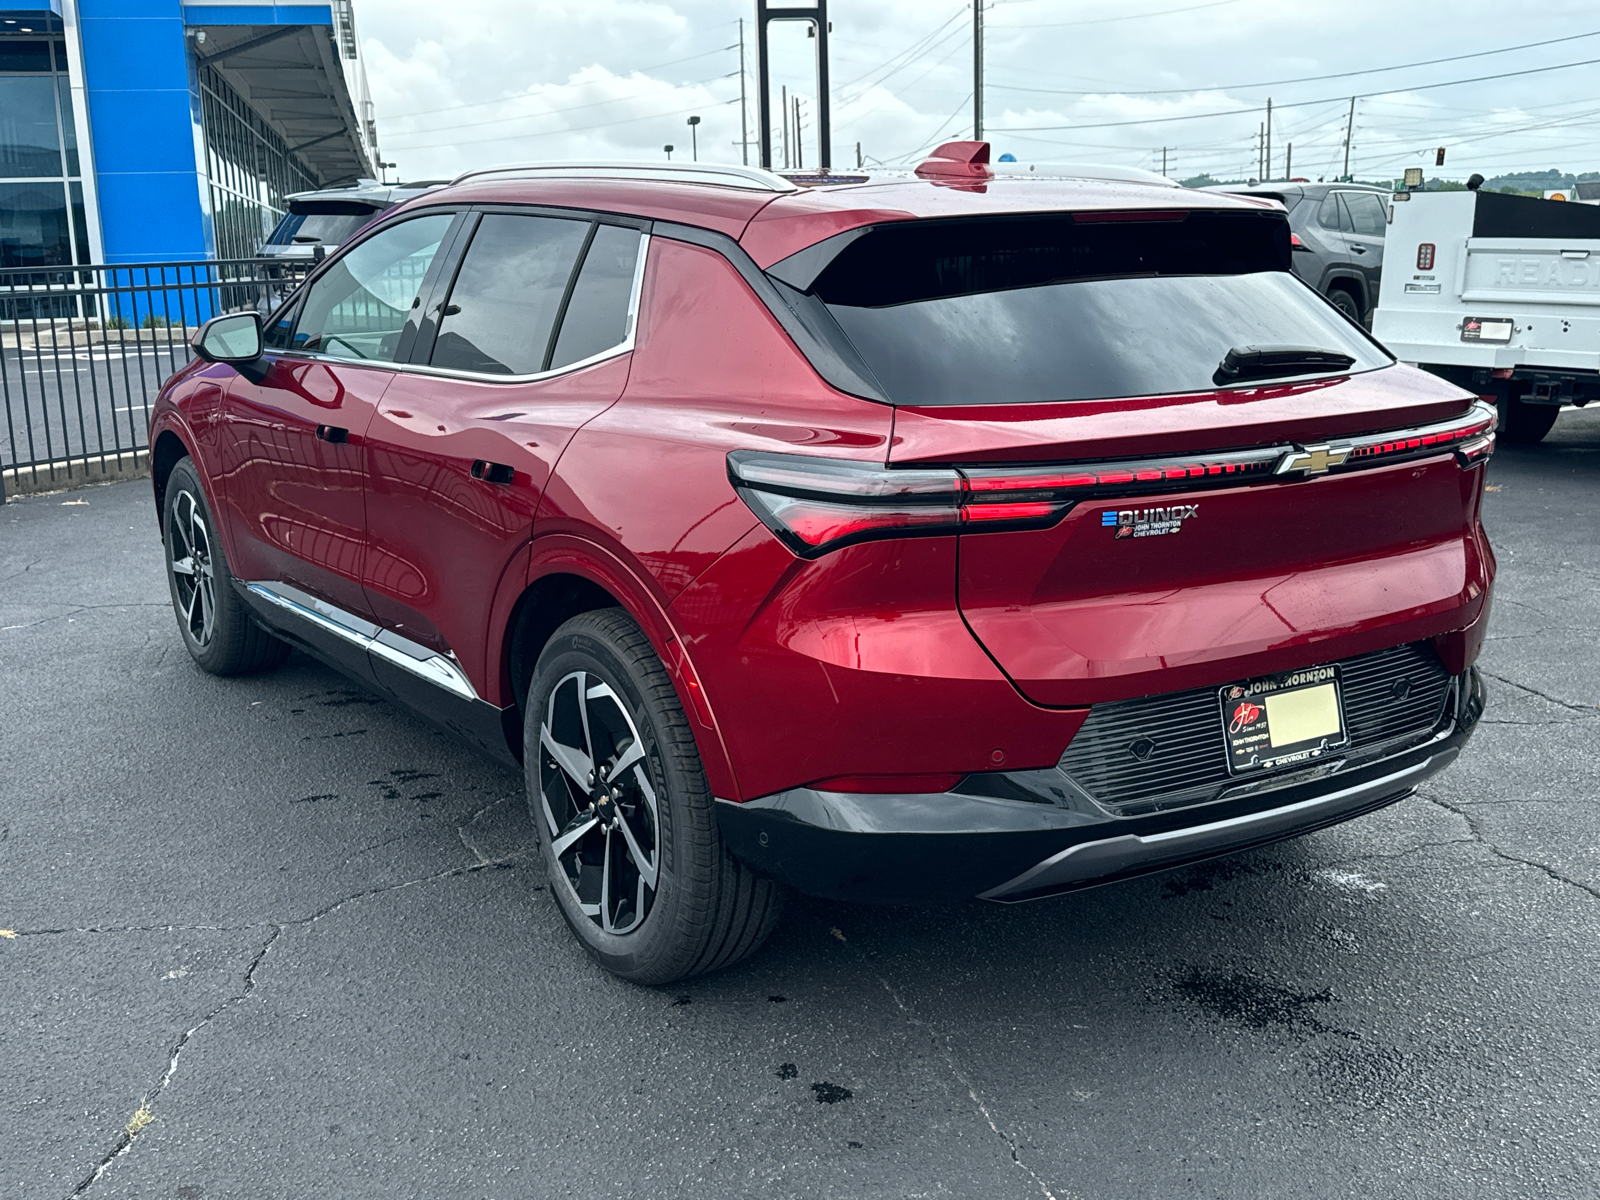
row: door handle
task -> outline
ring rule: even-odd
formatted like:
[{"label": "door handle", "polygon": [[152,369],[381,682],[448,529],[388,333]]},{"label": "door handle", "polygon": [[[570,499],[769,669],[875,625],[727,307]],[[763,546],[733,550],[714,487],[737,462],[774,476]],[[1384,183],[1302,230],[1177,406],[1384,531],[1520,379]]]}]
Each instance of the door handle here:
[{"label": "door handle", "polygon": [[348,441],[349,432],[346,428],[328,425],[318,425],[316,429],[316,438],[331,443],[344,443]]},{"label": "door handle", "polygon": [[471,467],[471,474],[473,478],[496,484],[509,484],[513,482],[515,472],[511,466],[482,460],[475,460]]},{"label": "door handle", "polygon": [[1359,244],[1351,244],[1349,248],[1354,254],[1366,254],[1366,248]]}]

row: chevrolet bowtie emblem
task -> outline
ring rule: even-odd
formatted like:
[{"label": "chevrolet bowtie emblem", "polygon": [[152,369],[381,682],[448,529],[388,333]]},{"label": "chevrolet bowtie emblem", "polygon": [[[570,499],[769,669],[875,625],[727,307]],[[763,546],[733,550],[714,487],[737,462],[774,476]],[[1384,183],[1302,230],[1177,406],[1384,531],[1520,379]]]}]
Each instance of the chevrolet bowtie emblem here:
[{"label": "chevrolet bowtie emblem", "polygon": [[1276,466],[1274,474],[1281,475],[1296,473],[1313,476],[1326,473],[1330,468],[1341,465],[1348,459],[1350,451],[1346,448],[1336,449],[1326,445],[1305,447],[1285,453]]}]

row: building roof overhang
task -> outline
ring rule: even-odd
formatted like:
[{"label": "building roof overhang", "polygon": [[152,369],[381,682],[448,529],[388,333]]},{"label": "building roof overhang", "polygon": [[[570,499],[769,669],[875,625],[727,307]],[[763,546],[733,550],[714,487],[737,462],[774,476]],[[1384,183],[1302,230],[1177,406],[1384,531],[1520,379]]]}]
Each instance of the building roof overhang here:
[{"label": "building roof overhang", "polygon": [[197,34],[194,48],[197,62],[218,71],[282,137],[290,150],[327,186],[377,174],[361,135],[361,123],[347,82],[330,5],[195,4],[184,6],[185,24]]}]

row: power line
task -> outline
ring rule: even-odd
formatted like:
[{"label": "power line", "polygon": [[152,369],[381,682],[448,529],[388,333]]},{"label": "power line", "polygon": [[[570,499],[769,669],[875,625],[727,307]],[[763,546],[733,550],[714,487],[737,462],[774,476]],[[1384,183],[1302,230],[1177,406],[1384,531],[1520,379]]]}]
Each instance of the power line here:
[{"label": "power line", "polygon": [[1209,0],[1209,2],[1177,8],[1108,17],[1065,22],[1033,23],[999,26],[994,26],[995,29],[1019,29],[1079,27],[1134,20],[1184,13],[1225,6],[1240,2],[1240,0]]},{"label": "power line", "polygon": [[[1109,122],[1051,126],[995,128],[993,132],[1065,131],[1167,123],[1255,113],[1260,111],[1259,105],[1246,108],[1215,112]],[[1547,72],[1597,64],[1600,59],[1594,59],[1463,79],[1411,86],[1401,89],[1372,93],[1357,93],[1357,98],[1407,93]],[[1279,104],[1278,108],[1294,108],[1327,103],[1350,98],[1345,96]]]},{"label": "power line", "polygon": [[[1320,81],[1389,72],[1501,54],[1600,36],[1599,30],[1520,45],[1383,67],[1303,77],[1248,83],[1134,91],[1115,90],[1115,94],[1126,96],[1146,96],[1195,93],[1205,91],[1228,91]],[[1096,91],[1038,88],[1013,85],[994,84],[990,86],[1007,90],[1035,93],[1082,96],[1107,94],[1104,90]]]},{"label": "power line", "polygon": [[[841,104],[849,103],[882,84],[900,71],[914,65],[913,55],[930,53],[952,37],[966,32],[963,24],[951,31],[950,26],[964,17],[966,9],[963,7],[933,30],[919,38],[904,50],[883,62],[877,67],[839,85],[838,90]],[[861,88],[852,97],[844,94],[853,86],[880,71],[884,73]]]}]

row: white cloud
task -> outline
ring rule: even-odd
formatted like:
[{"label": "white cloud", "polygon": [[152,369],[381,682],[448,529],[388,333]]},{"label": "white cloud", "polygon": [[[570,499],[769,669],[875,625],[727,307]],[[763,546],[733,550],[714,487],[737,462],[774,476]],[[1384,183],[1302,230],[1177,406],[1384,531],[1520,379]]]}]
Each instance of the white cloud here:
[{"label": "white cloud", "polygon": [[[1368,0],[1097,0],[995,0],[987,7],[986,124],[996,148],[1026,161],[1101,161],[1157,167],[1165,145],[1171,174],[1254,175],[1257,133],[1269,92],[1274,97],[1273,168],[1279,175],[1291,141],[1295,174],[1328,175],[1341,170],[1349,95],[1600,57],[1600,38],[1406,70],[1261,88],[1236,85],[1385,66],[1585,32],[1594,23],[1579,0],[1556,0],[1522,12],[1508,33],[1499,0],[1427,0],[1402,7]],[[755,122],[753,4],[745,0],[456,0],[443,12],[435,0],[361,0],[359,12],[383,150],[407,178],[437,176],[496,162],[577,158],[661,158],[666,142],[688,151],[687,115],[698,115],[701,158],[739,161],[737,20],[746,19],[751,136]],[[833,140],[835,165],[852,165],[857,141],[871,161],[910,161],[937,137],[971,136],[971,4],[949,0],[833,0]],[[1587,135],[1600,100],[1586,83],[1591,70],[1578,68],[1460,86],[1395,93],[1358,101],[1352,166],[1358,175],[1390,177],[1408,165],[1432,165],[1432,147],[1446,145],[1450,175],[1555,166],[1584,171],[1600,165],[1600,145]],[[773,29],[774,96],[786,84],[802,97],[807,162],[815,161],[811,41],[791,24]],[[1167,95],[1130,94],[1164,88],[1191,89]]]}]

